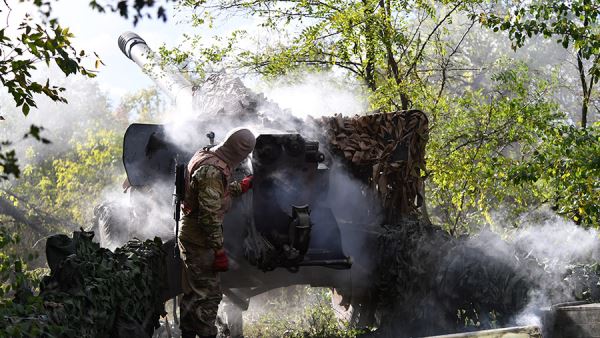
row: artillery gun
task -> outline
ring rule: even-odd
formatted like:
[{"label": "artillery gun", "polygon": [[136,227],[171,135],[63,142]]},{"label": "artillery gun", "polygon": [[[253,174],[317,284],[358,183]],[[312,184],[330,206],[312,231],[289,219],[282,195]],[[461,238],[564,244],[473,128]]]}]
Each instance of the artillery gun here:
[{"label": "artillery gun", "polygon": [[[222,286],[226,298],[241,310],[247,309],[251,297],[272,289],[293,285],[306,285],[336,288],[354,308],[353,320],[360,325],[368,325],[375,319],[369,289],[373,280],[368,278],[373,266],[369,254],[375,246],[380,227],[375,223],[376,219],[372,196],[366,192],[367,186],[350,177],[341,167],[342,158],[336,158],[328,147],[326,135],[306,126],[303,121],[295,119],[259,94],[252,93],[237,79],[220,74],[210,76],[202,86],[195,86],[174,69],[161,66],[160,60],[137,34],[128,32],[119,36],[119,46],[124,54],[142,68],[175,103],[179,113],[188,117],[168,124],[131,124],[124,135],[123,160],[127,178],[123,186],[130,201],[106,201],[95,208],[94,228],[102,245],[111,248],[124,244],[128,239],[159,236],[165,241],[164,249],[173,252],[173,227],[171,199],[176,164],[186,164],[197,149],[213,145],[216,137],[223,136],[232,127],[248,126],[258,134],[255,150],[248,160],[234,170],[234,178],[239,179],[250,173],[254,175],[253,190],[234,203],[224,222],[225,247],[232,263],[229,271],[221,274]],[[180,262],[171,253],[167,255],[169,289],[164,296],[165,300],[181,293]],[[339,198],[349,198],[348,193],[353,194],[351,204],[345,205]],[[349,181],[356,186],[354,190],[342,191]]]}]

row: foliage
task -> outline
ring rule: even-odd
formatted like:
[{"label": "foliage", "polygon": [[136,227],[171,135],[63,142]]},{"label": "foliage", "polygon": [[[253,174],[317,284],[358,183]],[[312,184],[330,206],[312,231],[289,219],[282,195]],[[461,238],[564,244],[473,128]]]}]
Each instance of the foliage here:
[{"label": "foliage", "polygon": [[[369,90],[368,94],[372,107],[388,111],[415,106],[431,113],[431,138],[428,150],[428,201],[435,221],[442,223],[453,235],[479,228],[484,223],[493,223],[492,212],[503,207],[511,210],[511,216],[546,202],[550,191],[545,179],[516,184],[508,174],[512,167],[528,160],[541,143],[549,141],[552,128],[566,118],[558,110],[558,105],[550,98],[559,85],[554,77],[545,80],[523,64],[513,64],[507,60],[502,61],[491,86],[471,87],[475,74],[467,71],[472,65],[459,63],[465,39],[477,21],[496,30],[509,29],[516,48],[536,32],[548,35],[575,34],[582,58],[594,58],[593,47],[598,39],[589,39],[598,27],[590,18],[588,26],[581,28],[583,23],[569,17],[563,12],[571,9],[589,17],[597,7],[590,8],[585,0],[581,9],[574,3],[566,9],[557,4],[563,24],[553,25],[552,6],[545,8],[543,3],[520,3],[514,14],[505,17],[484,14],[464,20],[465,14],[474,13],[475,1],[446,1],[440,2],[402,1],[318,2],[238,1],[216,0],[212,1],[192,1],[185,4],[194,9],[193,24],[211,26],[216,19],[239,15],[254,18],[267,35],[260,35],[253,48],[248,48],[247,38],[257,34],[246,31],[234,31],[227,41],[220,36],[213,45],[205,45],[206,40],[198,36],[189,37],[193,52],[182,49],[164,50],[162,54],[178,62],[189,62],[194,56],[201,59],[196,65],[203,71],[212,67],[226,65],[246,71],[254,71],[268,78],[284,75],[294,76],[301,71],[337,69],[362,81]],[[443,41],[451,36],[450,30],[454,30],[455,42]],[[563,25],[579,25],[578,31]],[[542,23],[544,15],[549,15],[548,24]],[[518,30],[531,30],[529,35]],[[539,20],[530,19],[537,14]]]},{"label": "foliage", "polygon": [[[34,110],[25,118],[15,107],[6,107],[3,112],[13,117],[2,122],[0,128],[14,143],[9,149],[19,158],[20,172],[19,178],[1,182],[0,197],[0,221],[9,231],[20,234],[21,242],[13,246],[16,250],[43,249],[43,243],[37,241],[42,237],[57,232],[69,232],[89,222],[94,204],[101,198],[107,185],[115,185],[115,180],[123,175],[120,162],[121,143],[123,126],[115,121],[108,106],[106,96],[100,92],[95,82],[80,78],[57,79],[62,85],[70,89],[66,94],[70,102],[68,106],[43,98],[38,99],[42,107]],[[35,267],[45,266],[45,260],[39,259],[29,264]],[[10,99],[4,94],[0,100],[10,106]],[[31,128],[30,123],[43,123],[45,127]],[[35,134],[22,139],[24,131]],[[83,187],[82,192],[74,191],[78,187]],[[52,145],[44,144],[51,139]]]},{"label": "foliage", "polygon": [[36,205],[46,210],[57,210],[56,215],[84,225],[89,220],[93,207],[102,197],[102,193],[105,187],[116,183],[116,179],[122,174],[120,161],[122,152],[122,136],[115,130],[96,128],[87,131],[87,137],[83,140],[74,139],[70,141],[74,150],[47,159],[41,163],[28,164],[23,170],[23,174],[19,183],[13,190],[17,194],[25,196],[36,196]]},{"label": "foliage", "polygon": [[115,114],[117,118],[124,121],[133,120],[139,123],[157,123],[163,120],[166,108],[166,103],[164,97],[162,97],[157,87],[149,87],[123,96],[116,110]]},{"label": "foliage", "polygon": [[268,298],[268,303],[260,305],[260,309],[256,309],[254,303],[257,299],[253,299],[250,313],[256,318],[244,318],[244,337],[286,337],[301,338],[354,337],[365,331],[351,328],[349,323],[342,320],[338,320],[332,307],[330,290],[322,288],[312,288],[305,286],[298,286],[270,291],[268,295],[259,298]]},{"label": "foliage", "polygon": [[417,69],[426,57],[426,52],[436,35],[442,33],[454,14],[469,7],[470,1],[444,1],[435,3],[408,0],[396,1],[367,0],[361,1],[290,1],[282,2],[270,0],[250,1],[215,0],[211,1],[188,1],[184,4],[194,9],[193,24],[211,26],[216,19],[237,16],[256,19],[258,27],[263,30],[252,48],[248,48],[248,39],[258,34],[244,30],[235,30],[227,40],[217,36],[215,44],[206,44],[201,36],[189,36],[192,52],[187,52],[187,56],[197,56],[199,65],[205,70],[210,65],[221,66],[228,63],[234,68],[255,72],[267,77],[293,75],[298,71],[336,69],[359,79],[375,94],[379,94],[376,108],[409,109],[411,92],[416,91],[421,80]]},{"label": "foliage", "polygon": [[515,48],[522,47],[527,39],[539,34],[546,38],[557,38],[557,42],[565,48],[572,44],[585,60],[593,60],[594,65],[590,72],[600,77],[600,55],[600,33],[597,21],[600,16],[600,6],[591,0],[577,0],[568,2],[551,0],[540,2],[514,2],[515,7],[510,7],[510,11],[503,16],[493,13],[481,18],[482,22],[496,31],[501,30],[507,30]]},{"label": "foliage", "polygon": [[460,96],[447,98],[442,104],[440,113],[431,117],[434,121],[427,150],[428,184],[427,191],[432,213],[438,217],[436,221],[444,226],[453,234],[469,231],[469,227],[477,228],[483,223],[493,223],[489,213],[505,204],[516,213],[538,204],[542,193],[532,184],[515,186],[508,175],[509,170],[531,156],[548,131],[562,118],[555,104],[546,98],[553,88],[552,83],[531,77],[527,66],[523,64],[503,64],[499,72],[494,77],[494,87],[488,92],[467,90]]},{"label": "foliage", "polygon": [[[91,0],[89,3],[90,7],[101,13],[105,13],[107,9],[118,14],[127,20],[132,15],[133,24],[136,25],[141,19],[146,18],[151,19],[153,16],[144,9],[150,8],[156,5],[156,0],[113,0],[103,1]],[[162,5],[158,5],[156,11],[156,18],[160,19],[164,22],[167,21],[166,8]],[[162,0],[166,4],[170,2],[176,2],[176,0]]]},{"label": "foliage", "polygon": [[[16,105],[22,109],[23,114],[27,115],[32,107],[37,107],[33,94],[41,94],[50,98],[54,101],[67,102],[61,93],[66,89],[52,84],[48,78],[45,83],[32,80],[31,72],[37,69],[37,64],[42,62],[49,66],[53,62],[66,76],[78,73],[88,77],[94,77],[96,72],[83,66],[82,61],[89,55],[83,50],[79,50],[72,46],[73,35],[68,28],[62,27],[57,19],[52,17],[52,1],[28,0],[20,0],[38,8],[39,20],[27,14],[16,28],[4,27],[0,29],[0,82],[12,96]],[[143,8],[155,6],[155,0],[138,0],[102,1],[90,0],[90,7],[100,12],[105,12],[107,8],[125,18],[129,18],[130,13],[134,10],[133,19],[134,25],[143,17],[151,18],[151,14],[143,13]],[[156,17],[166,22],[166,14],[164,6],[158,5]],[[12,9],[5,1],[7,16],[10,16]],[[96,67],[102,62],[96,57]]]},{"label": "foliage", "polygon": [[[0,175],[0,179],[5,180],[9,178],[11,174],[15,177],[19,177],[20,173],[20,169],[18,163],[16,155],[15,150],[8,150],[0,152],[0,167],[2,171]],[[1,142],[1,146],[10,146],[11,143],[8,141]]]},{"label": "foliage", "polygon": [[91,241],[92,233],[76,232],[71,239],[61,234],[50,239],[51,248],[62,255],[58,261],[54,262],[51,275],[43,279],[39,296],[29,296],[25,302],[3,300],[0,323],[4,329],[0,334],[9,337],[53,336],[70,337],[83,337],[136,336],[152,330],[163,310],[160,291],[162,286],[161,282],[164,271],[164,253],[161,248],[162,242],[158,239],[143,242],[134,241],[112,253]]},{"label": "foliage", "polygon": [[[27,115],[32,107],[37,107],[33,94],[43,94],[54,101],[67,102],[62,95],[64,88],[51,84],[49,79],[44,83],[32,80],[31,72],[36,69],[38,63],[43,62],[48,66],[53,62],[66,76],[78,73],[88,77],[95,77],[94,72],[82,66],[82,59],[87,56],[85,51],[76,49],[70,44],[73,36],[69,29],[61,26],[57,19],[51,18],[51,8],[41,1],[28,1],[38,8],[41,16],[41,23],[36,22],[29,14],[24,17],[14,33],[9,27],[0,28],[0,83],[12,96],[17,107],[21,107],[23,114]],[[8,15],[10,15],[11,8],[8,6]]]},{"label": "foliage", "polygon": [[600,198],[600,138],[600,124],[596,123],[588,128],[581,130],[569,125],[561,125],[554,127],[543,136],[541,144],[537,147],[530,159],[508,170],[509,177],[519,187],[528,186],[529,182],[541,187],[541,197],[544,201],[548,201],[558,213],[571,218],[575,223],[598,228],[600,224],[600,206],[598,202]]},{"label": "foliage", "polygon": [[36,322],[23,321],[22,318],[27,318],[43,311],[43,305],[41,299],[33,294],[32,289],[33,285],[39,283],[39,276],[32,276],[31,272],[27,271],[26,259],[30,260],[35,257],[31,254],[26,257],[22,252],[18,255],[10,250],[12,246],[18,244],[19,238],[17,235],[8,233],[5,227],[0,227],[0,321],[4,330],[0,332],[0,337],[10,336],[6,322],[12,322],[31,333],[31,336],[38,336],[42,332],[46,332],[52,335],[59,335],[61,331],[59,327],[52,325],[41,320]]},{"label": "foliage", "polygon": [[[544,1],[523,2],[519,1],[513,2],[505,15],[497,14],[482,15],[480,21],[485,25],[494,29],[494,31],[507,30],[512,41],[514,49],[522,47],[527,39],[539,34],[545,38],[553,38],[565,48],[572,45],[577,55],[577,64],[583,93],[582,116],[582,127],[587,127],[587,111],[593,87],[600,78],[600,26],[598,22],[600,15],[600,6],[592,0],[583,0],[567,1],[552,0]],[[592,64],[586,72],[583,60],[589,60]]]},{"label": "foliage", "polygon": [[[416,106],[430,113],[431,139],[428,147],[427,200],[435,220],[455,236],[478,229],[483,223],[493,223],[492,211],[506,206],[515,214],[548,202],[559,212],[586,226],[598,226],[600,136],[597,124],[583,130],[571,127],[550,97],[557,83],[534,76],[532,69],[520,63],[499,63],[491,86],[479,86],[465,73],[457,72],[465,84],[450,83],[450,62],[461,54],[460,46],[476,20],[499,30],[508,30],[516,49],[535,34],[558,38],[565,48],[572,46],[577,51],[584,96],[590,99],[598,70],[597,6],[586,0],[570,2],[522,2],[507,15],[471,17],[463,27],[457,43],[443,42],[449,35],[450,22],[470,7],[471,1],[285,1],[181,1],[195,10],[193,23],[212,25],[214,17],[240,14],[256,19],[273,38],[267,45],[247,49],[244,40],[255,32],[235,31],[229,39],[218,37],[216,45],[203,45],[206,40],[196,36],[189,37],[193,51],[160,49],[163,55],[180,64],[198,56],[198,72],[230,63],[243,70],[255,71],[269,78],[281,75],[296,75],[298,71],[337,69],[362,81],[368,89],[372,106],[386,110]],[[125,253],[112,255],[95,247],[68,261],[85,275],[72,273],[74,279],[82,277],[89,289],[61,290],[50,288],[49,298],[24,297],[24,303],[1,298],[0,320],[16,332],[35,334],[45,332],[56,336],[83,332],[101,336],[113,328],[109,313],[114,312],[119,290],[130,287],[122,273],[138,271],[136,263],[122,265],[121,259],[136,257]],[[70,140],[73,150],[24,168],[14,191],[65,217],[85,223],[94,201],[115,178],[121,150],[120,133],[96,126],[87,132],[85,140]],[[389,236],[392,240],[384,246],[384,268],[391,272],[387,287],[397,291],[406,305],[418,298],[425,309],[433,288],[420,278],[435,276],[429,269],[438,268],[426,259],[433,252],[450,252],[439,248],[452,241],[443,232],[419,226],[407,227]],[[319,290],[316,294],[317,302],[293,316],[285,316],[288,304],[282,303],[246,328],[249,336],[346,337],[358,334],[335,318],[327,291]],[[79,65],[83,57],[70,47],[70,33],[51,20],[45,20],[41,26],[46,31],[39,38],[26,36],[27,28],[16,38],[1,41],[24,45],[22,57],[38,44],[60,38],[67,57],[57,51],[48,53],[51,60],[66,58]],[[145,120],[154,120],[161,103],[150,90],[127,97],[117,112],[124,122],[132,113]],[[3,252],[0,256],[3,290],[12,297],[29,282],[22,260]],[[112,11],[137,23],[156,2],[152,1],[107,1],[90,1],[91,6],[101,12]],[[25,86],[19,80],[22,112],[26,114],[35,103],[27,100],[27,84],[31,94],[40,93],[62,102],[62,88],[29,80],[29,68],[24,68]],[[476,302],[461,307],[462,326],[481,326]],[[5,151],[0,156],[4,179],[19,172],[15,152]],[[51,325],[67,318],[70,326],[96,321],[100,327],[55,328]],[[83,290],[92,294],[94,308],[82,322],[73,314],[88,313]],[[142,301],[127,303],[118,313],[135,317]],[[4,231],[0,236],[0,248],[19,245]],[[77,68],[69,61],[55,61],[65,65],[64,74],[89,71]],[[472,292],[457,300],[445,297],[448,302],[476,298],[482,295]],[[486,276],[496,270],[487,268],[469,276]],[[444,240],[436,241],[418,231],[426,231]],[[160,5],[156,16],[165,20],[164,7]],[[29,20],[31,35],[38,34],[37,27]],[[463,273],[457,282],[475,280]],[[592,66],[582,74],[585,59]],[[415,230],[415,242],[405,240]],[[389,253],[398,244],[397,257]],[[456,248],[456,257],[468,256]],[[49,311],[56,315],[50,319],[44,317]],[[146,288],[139,293],[145,297],[150,289]],[[386,294],[388,302],[399,300]],[[41,137],[34,128],[31,137]]]},{"label": "foliage", "polygon": [[[12,97],[16,107],[20,107],[23,114],[28,115],[32,107],[37,107],[36,94],[47,97],[54,101],[67,103],[64,93],[65,88],[56,84],[47,77],[45,82],[33,79],[32,74],[42,64],[49,68],[53,64],[65,75],[80,74],[89,78],[95,77],[96,71],[85,67],[82,62],[91,56],[85,51],[77,49],[72,45],[73,33],[66,27],[61,26],[57,18],[52,17],[52,8],[53,0],[48,1],[34,0],[21,0],[15,4],[23,3],[37,9],[37,15],[26,14],[21,20],[17,27],[6,26],[0,29],[0,84]],[[142,12],[145,7],[152,7],[156,4],[154,0],[136,0],[102,1],[90,0],[90,6],[100,12],[104,12],[107,8],[125,18],[129,18],[130,13],[134,11],[133,18],[134,25],[144,16],[150,18],[150,14]],[[18,177],[20,173],[20,168],[14,151],[1,149],[10,145],[12,140],[3,140],[0,146],[0,179],[5,180],[11,176]],[[158,5],[156,17],[166,22],[166,14],[164,6]],[[12,11],[9,2],[5,1],[6,8],[0,10],[6,14],[8,24]],[[98,56],[94,53],[96,69],[102,62]],[[34,133],[28,133],[35,137]]]},{"label": "foliage", "polygon": [[[21,171],[16,154],[15,149],[7,150],[2,152],[2,146],[6,147],[11,146],[12,143],[9,141],[5,141],[0,144],[0,166],[1,170],[0,176],[0,180],[8,180],[12,174],[17,179],[20,175]],[[35,125],[31,125],[29,130],[23,137],[24,140],[30,137],[44,144],[49,144],[51,141],[40,135],[41,131],[45,128]]]},{"label": "foliage", "polygon": [[[38,0],[20,0],[38,9],[38,19],[27,13],[17,27],[6,26],[0,29],[0,84],[12,97],[16,107],[20,107],[23,114],[28,115],[32,107],[38,107],[34,94],[39,94],[49,98],[53,101],[68,102],[63,95],[65,88],[56,85],[47,78],[45,82],[32,79],[32,72],[38,69],[38,64],[42,63],[49,67],[52,63],[66,76],[78,73],[90,78],[95,76],[95,72],[83,66],[83,60],[88,57],[84,50],[79,50],[72,46],[72,39],[74,35],[66,27],[62,27],[56,18],[51,18],[52,10],[51,3]],[[11,150],[0,152],[0,166],[2,170],[0,177],[3,181],[12,175],[18,178],[20,171],[15,152]],[[0,11],[6,13],[8,23],[12,10],[5,0],[6,8]],[[5,147],[10,145],[11,140],[4,140],[1,145]],[[32,126],[32,133],[35,131],[36,126]],[[96,65],[101,62],[97,58]],[[30,133],[33,137],[38,135]]]},{"label": "foliage", "polygon": [[[7,233],[6,227],[0,227],[0,249],[2,249],[0,256],[0,281],[2,284],[0,290],[0,299],[4,299],[4,296],[12,292],[13,294],[20,289],[25,279],[23,272],[23,261],[9,254],[8,247],[19,242],[19,237],[16,235]],[[12,276],[10,272],[15,272],[17,275]],[[8,270],[13,267],[13,270]]]}]

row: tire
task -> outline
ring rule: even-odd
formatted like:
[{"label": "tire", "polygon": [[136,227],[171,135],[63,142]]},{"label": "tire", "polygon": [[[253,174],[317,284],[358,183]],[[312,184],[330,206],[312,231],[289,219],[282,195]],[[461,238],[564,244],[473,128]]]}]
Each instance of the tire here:
[{"label": "tire", "polygon": [[223,299],[222,307],[222,311],[220,311],[218,321],[221,325],[220,331],[224,337],[225,336],[235,338],[243,337],[243,310],[231,301],[225,296]]},{"label": "tire", "polygon": [[112,250],[125,244],[130,239],[129,222],[131,215],[130,209],[121,205],[120,203],[112,201],[104,202],[94,208],[94,229],[97,233],[100,246]]},{"label": "tire", "polygon": [[353,328],[361,328],[377,326],[376,309],[376,304],[371,293],[365,289],[354,289],[351,294],[344,295],[344,290],[334,288],[332,291],[332,306],[338,318],[344,321],[348,321]]}]

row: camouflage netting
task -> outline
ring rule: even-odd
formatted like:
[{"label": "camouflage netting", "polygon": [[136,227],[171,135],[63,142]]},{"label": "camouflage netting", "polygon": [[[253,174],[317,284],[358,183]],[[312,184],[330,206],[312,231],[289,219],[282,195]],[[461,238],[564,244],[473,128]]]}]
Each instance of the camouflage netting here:
[{"label": "camouflage netting", "polygon": [[541,315],[542,307],[564,302],[579,300],[594,302],[600,301],[600,266],[592,262],[571,265],[566,271],[549,266],[547,262],[538,260],[512,243],[505,241],[492,232],[483,232],[477,236],[456,238],[452,237],[438,227],[418,221],[405,221],[401,226],[389,227],[379,236],[379,262],[376,273],[379,279],[375,288],[378,294],[378,311],[381,323],[380,336],[403,337],[433,335],[514,325],[518,315],[527,309],[534,315]]},{"label": "camouflage netting", "polygon": [[331,118],[323,118],[323,122],[331,149],[347,162],[346,164],[354,175],[377,191],[385,212],[385,220],[389,223],[394,223],[404,217],[418,214],[417,210],[422,204],[423,175],[425,168],[425,148],[428,138],[428,121],[426,115],[420,110],[409,110],[389,113],[379,113],[365,116],[345,117],[338,115]]},{"label": "camouflage netting", "polygon": [[150,337],[158,323],[159,316],[164,313],[164,303],[161,295],[165,270],[165,254],[161,248],[162,242],[157,238],[145,241],[133,240],[113,253],[92,241],[93,233],[81,231],[73,233],[73,238],[63,235],[54,235],[47,240],[47,257],[52,274],[44,278],[40,286],[40,298],[43,303],[38,309],[40,313],[28,313],[27,317],[20,316],[0,318],[0,326],[11,337]]},{"label": "camouflage netting", "polygon": [[572,266],[566,273],[561,269],[557,270],[491,232],[484,232],[475,236],[453,237],[441,228],[419,219],[423,198],[423,174],[425,170],[425,148],[428,138],[428,120],[422,111],[412,110],[350,117],[335,116],[321,119],[330,150],[341,159],[351,173],[377,192],[384,210],[383,228],[379,235],[377,252],[371,254],[378,258],[375,274],[377,280],[373,288],[380,325],[377,336],[404,337],[440,334],[497,327],[513,324],[515,319],[533,300],[533,294],[544,301],[532,306],[538,310],[542,306],[574,300],[600,301],[600,269],[597,264],[580,264]]},{"label": "camouflage netting", "polygon": [[[230,129],[246,123],[251,123],[257,127],[272,128],[276,130],[288,130],[302,124],[301,120],[291,115],[289,111],[281,108],[274,102],[269,100],[264,94],[255,92],[246,87],[240,78],[234,77],[223,72],[219,72],[210,75],[199,87],[193,98],[193,105],[194,109],[192,118],[197,121],[203,121],[203,124],[208,125],[221,137]],[[220,124],[225,126],[224,130],[218,130]]]}]

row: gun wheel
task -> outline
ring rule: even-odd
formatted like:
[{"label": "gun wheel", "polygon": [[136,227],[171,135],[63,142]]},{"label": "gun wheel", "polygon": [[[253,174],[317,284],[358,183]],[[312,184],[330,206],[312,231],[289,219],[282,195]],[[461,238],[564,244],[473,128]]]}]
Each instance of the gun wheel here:
[{"label": "gun wheel", "polygon": [[130,213],[129,208],[120,205],[120,203],[112,201],[107,201],[97,206],[94,210],[94,227],[98,235],[98,239],[101,246],[113,250],[117,247],[124,245],[129,239],[129,232],[128,221]]}]

